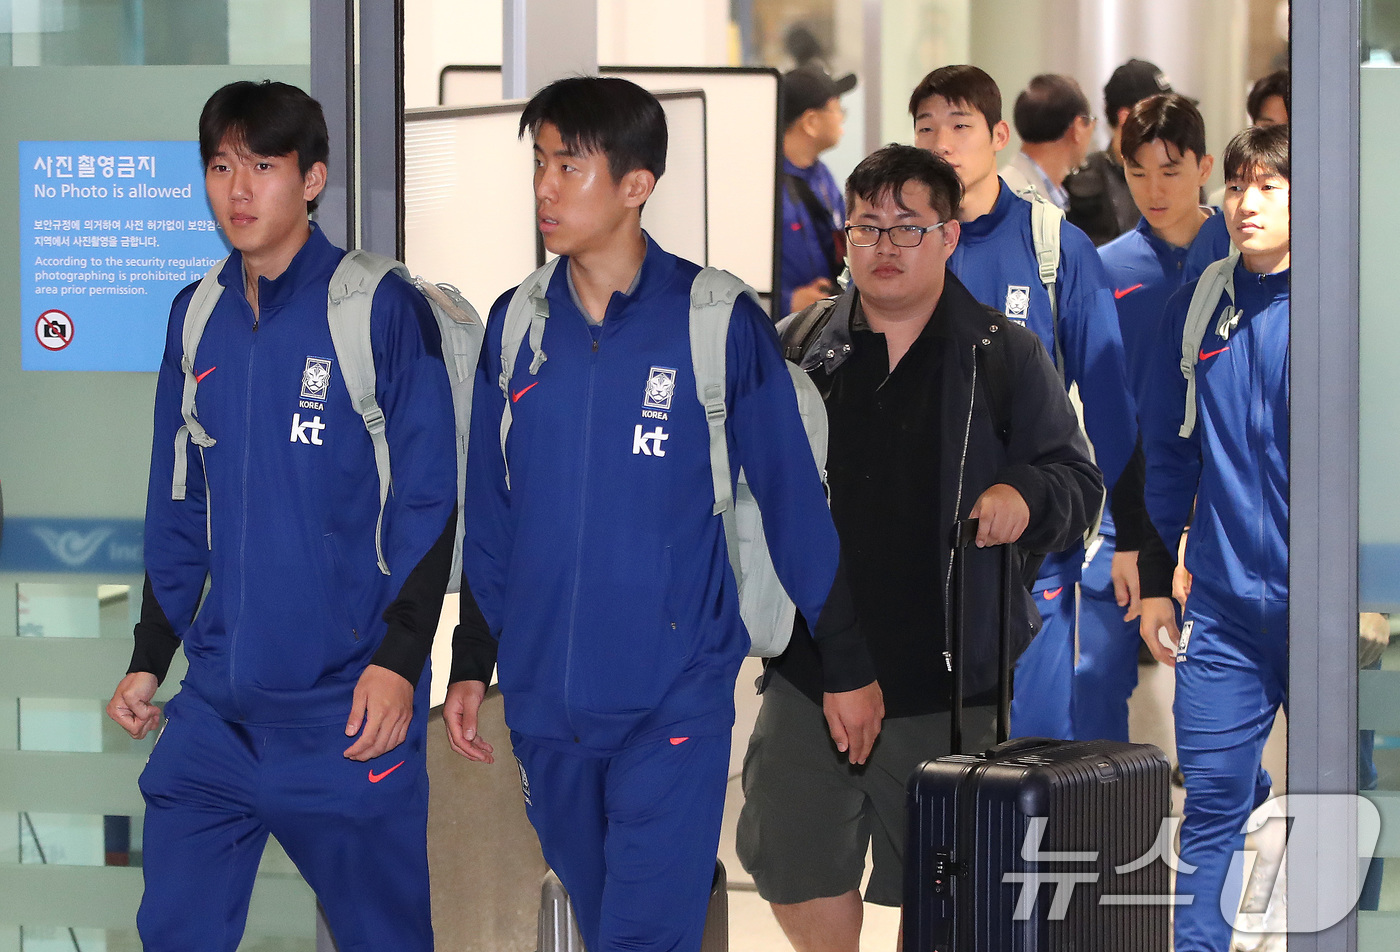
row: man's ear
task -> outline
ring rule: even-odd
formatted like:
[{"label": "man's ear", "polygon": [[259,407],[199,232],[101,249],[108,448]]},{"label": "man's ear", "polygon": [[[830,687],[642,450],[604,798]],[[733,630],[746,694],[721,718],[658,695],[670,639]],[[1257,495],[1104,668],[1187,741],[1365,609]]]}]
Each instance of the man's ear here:
[{"label": "man's ear", "polygon": [[1214,160],[1213,156],[1207,154],[1200,159],[1198,164],[1199,176],[1199,182],[1202,187],[1205,184],[1213,170]]},{"label": "man's ear", "polygon": [[639,208],[649,199],[656,185],[656,177],[651,171],[644,168],[639,168],[626,173],[619,184],[623,195],[625,206],[630,208],[634,207]]},{"label": "man's ear", "polygon": [[943,241],[948,254],[951,254],[956,248],[960,239],[960,229],[961,223],[955,218],[947,221],[941,229]]},{"label": "man's ear", "polygon": [[1004,120],[999,120],[997,124],[993,126],[991,132],[994,151],[999,152],[1003,150],[1008,144],[1010,139],[1010,129],[1008,123]]},{"label": "man's ear", "polygon": [[304,174],[304,200],[309,202],[315,200],[325,187],[328,175],[327,166],[321,162],[317,162]]}]

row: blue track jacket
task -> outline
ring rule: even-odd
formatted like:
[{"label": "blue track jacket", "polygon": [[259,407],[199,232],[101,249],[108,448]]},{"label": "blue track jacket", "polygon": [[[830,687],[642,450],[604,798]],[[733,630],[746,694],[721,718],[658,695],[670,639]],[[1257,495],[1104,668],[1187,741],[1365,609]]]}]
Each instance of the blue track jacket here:
[{"label": "blue track jacket", "polygon": [[[613,294],[602,325],[590,325],[573,301],[564,262],[546,291],[551,311],[541,341],[548,358],[532,377],[529,339],[522,343],[510,386],[513,420],[507,447],[511,488],[507,490],[499,434],[504,397],[499,386],[501,334],[510,291],[493,305],[475,388],[466,497],[471,508],[463,547],[464,593],[474,595],[486,632],[467,632],[466,616],[455,640],[452,680],[489,680],[495,639],[499,641],[499,676],[509,727],[540,742],[578,752],[605,753],[657,739],[726,733],[732,725],[734,679],[748,648],[720,517],[714,514],[706,418],[696,395],[688,331],[689,292],[699,266],[666,253],[648,238],[646,256],[633,291]],[[826,690],[849,690],[874,680],[873,668],[854,623],[838,553],[838,541],[771,321],[751,301],[739,298],[730,325],[726,361],[729,453],[734,476],[742,466],[759,504],[778,575],[814,631],[823,655]]]},{"label": "blue track jacket", "polygon": [[1179,368],[1185,320],[1194,284],[1183,287],[1171,298],[1154,347],[1141,417],[1147,468],[1145,502],[1155,527],[1172,554],[1196,498],[1196,512],[1185,555],[1194,586],[1221,606],[1242,600],[1286,600],[1288,593],[1289,313],[1289,271],[1266,275],[1251,274],[1240,262],[1233,273],[1240,322],[1227,341],[1214,332],[1228,298],[1223,294],[1200,347],[1196,369],[1198,420],[1190,439],[1177,435],[1184,418],[1186,383]]},{"label": "blue track jacket", "polygon": [[[197,415],[216,445],[188,448],[187,499],[172,501],[173,445],[182,421],[181,331],[194,284],[175,298],[156,390],[153,449],[145,529],[147,600],[137,632],[137,656],[159,654],[160,627],[183,642],[189,668],[184,684],[225,720],[280,726],[342,724],[348,716],[355,684],[368,663],[382,664],[416,683],[429,650],[451,559],[450,536],[434,604],[430,579],[423,602],[405,605],[402,589],[450,527],[456,493],[453,407],[436,324],[422,295],[394,275],[384,277],[372,305],[371,340],[391,456],[393,487],[384,515],[382,548],[392,575],[379,572],[374,545],[380,498],[373,451],[363,420],[352,406],[339,371],[326,319],[328,282],[343,254],[316,228],[282,276],[259,282],[260,313],[257,322],[245,296],[241,254],[233,252],[218,279],[225,286],[196,352]],[[163,677],[165,667],[133,661],[133,670],[151,670]],[[162,611],[168,626],[149,622]]]},{"label": "blue track jacket", "polygon": [[1129,383],[1137,403],[1143,401],[1142,387],[1147,374],[1151,351],[1167,301],[1178,288],[1197,279],[1207,265],[1226,256],[1231,248],[1223,213],[1211,207],[1210,214],[1189,246],[1180,249],[1156,236],[1144,217],[1136,227],[1098,249],[1114,294],[1124,349]]},{"label": "blue track jacket", "polygon": [[[1109,495],[1137,445],[1135,409],[1126,380],[1123,345],[1109,282],[1094,246],[1079,229],[1065,221],[1061,227],[1061,256],[1057,280],[1060,344],[1064,359],[1065,387],[1077,382],[1084,409],[1085,426]],[[1002,182],[998,198],[991,212],[962,225],[960,242],[947,264],[977,300],[1036,332],[1051,355],[1055,352],[1049,296],[1041,282],[1032,236],[1030,203],[1018,197]],[[1038,575],[1042,584],[1071,584],[1079,579],[1083,558],[1082,545],[1047,558]]]}]

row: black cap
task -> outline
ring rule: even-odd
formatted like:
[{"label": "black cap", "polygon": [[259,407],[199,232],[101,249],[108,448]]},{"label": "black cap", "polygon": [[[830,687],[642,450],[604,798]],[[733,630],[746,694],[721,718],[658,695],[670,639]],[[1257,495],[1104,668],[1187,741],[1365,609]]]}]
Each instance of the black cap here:
[{"label": "black cap", "polygon": [[833,98],[837,98],[857,86],[857,77],[851,72],[835,80],[818,66],[804,66],[784,74],[783,79],[782,121],[784,128],[789,126],[808,110],[823,108]]},{"label": "black cap", "polygon": [[1137,102],[1154,95],[1174,92],[1165,74],[1155,64],[1139,59],[1131,59],[1115,70],[1104,88],[1105,112],[1110,124],[1116,124],[1117,109],[1133,107]]}]

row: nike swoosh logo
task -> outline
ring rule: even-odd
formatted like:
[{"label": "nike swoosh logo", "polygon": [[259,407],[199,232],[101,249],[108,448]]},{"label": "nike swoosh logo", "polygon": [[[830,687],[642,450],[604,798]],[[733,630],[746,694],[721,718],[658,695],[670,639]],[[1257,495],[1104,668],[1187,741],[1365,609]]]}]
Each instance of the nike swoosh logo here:
[{"label": "nike swoosh logo", "polygon": [[1199,354],[1199,360],[1203,361],[1224,352],[1228,350],[1228,346],[1207,353],[1203,348]]},{"label": "nike swoosh logo", "polygon": [[685,742],[690,738],[687,737],[670,737],[670,743],[674,746],[678,746]]},{"label": "nike swoosh logo", "polygon": [[1042,593],[1043,597],[1048,601],[1053,600],[1059,596],[1063,592],[1063,587],[1059,587],[1052,590],[1047,590]]},{"label": "nike swoosh logo", "polygon": [[520,398],[532,388],[538,385],[539,381],[536,381],[523,389],[513,394],[512,401],[514,402],[518,402]]},{"label": "nike swoosh logo", "polygon": [[201,381],[216,369],[216,367],[211,367],[202,373],[198,374],[195,379],[197,383]]},{"label": "nike swoosh logo", "polygon": [[1125,289],[1115,289],[1114,292],[1115,299],[1121,299],[1136,290],[1140,289],[1144,285],[1140,283]]},{"label": "nike swoosh logo", "polygon": [[392,773],[406,762],[401,760],[400,762],[378,774],[371,769],[368,774],[368,778],[371,783],[377,783]]}]

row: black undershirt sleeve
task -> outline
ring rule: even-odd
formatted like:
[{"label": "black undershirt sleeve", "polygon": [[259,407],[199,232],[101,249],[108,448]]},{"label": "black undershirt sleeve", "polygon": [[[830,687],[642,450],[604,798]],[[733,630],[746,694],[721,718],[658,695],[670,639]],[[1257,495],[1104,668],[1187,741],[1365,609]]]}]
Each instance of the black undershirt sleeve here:
[{"label": "black undershirt sleeve", "polygon": [[394,601],[387,607],[382,616],[388,627],[385,637],[369,663],[386,668],[402,676],[412,684],[416,684],[431,651],[440,616],[451,568],[457,521],[457,511],[455,505],[443,531],[437,540],[416,566],[412,569]]}]

